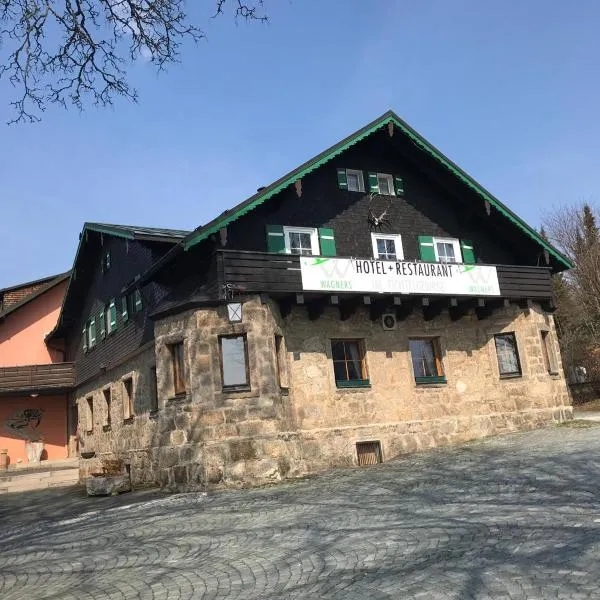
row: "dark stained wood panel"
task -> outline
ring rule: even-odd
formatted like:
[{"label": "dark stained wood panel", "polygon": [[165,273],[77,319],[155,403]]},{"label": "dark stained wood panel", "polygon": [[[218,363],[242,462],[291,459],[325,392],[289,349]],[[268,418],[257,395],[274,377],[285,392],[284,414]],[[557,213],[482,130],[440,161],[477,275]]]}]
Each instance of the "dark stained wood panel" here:
[{"label": "dark stained wood panel", "polygon": [[[239,291],[256,292],[287,293],[302,292],[299,256],[283,255],[255,252],[220,250],[220,256],[222,284],[228,284]],[[549,268],[543,267],[508,265],[496,265],[501,297],[512,299],[527,298],[545,300],[552,299],[551,273]],[[332,293],[344,295],[337,291]]]},{"label": "dark stained wood panel", "polygon": [[27,393],[45,393],[71,390],[75,382],[75,369],[73,363],[57,363],[55,364],[22,366],[14,367],[0,367],[0,395]]}]

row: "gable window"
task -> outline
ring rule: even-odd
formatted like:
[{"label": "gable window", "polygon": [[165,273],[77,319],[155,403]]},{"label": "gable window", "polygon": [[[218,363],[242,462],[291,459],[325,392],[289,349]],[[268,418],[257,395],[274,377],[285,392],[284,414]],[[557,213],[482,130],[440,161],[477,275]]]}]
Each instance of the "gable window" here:
[{"label": "gable window", "polygon": [[540,333],[545,366],[549,374],[557,374],[558,370],[556,357],[552,343],[552,339],[550,335],[550,331],[546,330],[542,330]]},{"label": "gable window", "polygon": [[219,341],[222,382],[222,386],[224,390],[246,389],[250,386],[247,344],[247,339],[245,333],[244,335],[220,336]]},{"label": "gable window", "polygon": [[440,347],[439,338],[419,338],[409,340],[409,347],[415,380],[416,384],[442,383],[446,383],[443,367]]},{"label": "gable window", "polygon": [[111,265],[111,256],[110,251],[104,252],[101,258],[101,266],[102,274],[106,272],[110,269]]},{"label": "gable window", "polygon": [[369,173],[369,187],[371,193],[378,193],[384,195],[395,195],[394,183],[394,179],[392,175],[381,173]]},{"label": "gable window", "polygon": [[113,299],[105,308],[104,314],[106,323],[105,324],[106,332],[108,336],[111,333],[116,330],[117,326],[116,316],[117,314],[115,301]]},{"label": "gable window", "polygon": [[461,261],[460,243],[458,239],[448,238],[433,238],[434,246],[434,250],[437,262],[450,263],[460,263]]},{"label": "gable window", "polygon": [[374,258],[377,258],[385,260],[403,260],[403,253],[401,237],[399,234],[387,234],[371,233],[373,253]]},{"label": "gable window", "polygon": [[185,373],[185,367],[184,344],[182,341],[174,344],[170,345],[171,360],[172,364],[173,384],[174,392],[175,396],[186,394]]},{"label": "gable window", "polygon": [[332,358],[334,370],[334,374],[337,387],[368,387],[370,384],[368,377],[366,362],[364,340],[358,339],[331,339]]},{"label": "gable window", "polygon": [[96,344],[96,321],[94,317],[87,322],[87,335],[88,349],[93,348]]},{"label": "gable window", "polygon": [[284,227],[284,236],[286,253],[290,254],[305,255],[319,255],[319,250],[318,234],[316,228],[306,228]]},{"label": "gable window", "polygon": [[496,334],[494,337],[500,377],[520,377],[522,374],[515,333],[511,332],[510,333]]},{"label": "gable window", "polygon": [[134,390],[133,377],[129,377],[122,380],[122,390],[123,395],[122,399],[123,403],[123,419],[127,420],[133,417],[134,413],[134,403],[133,405]]},{"label": "gable window", "polygon": [[351,169],[345,169],[337,169],[338,185],[340,189],[356,192],[363,192],[365,191],[362,171]]}]

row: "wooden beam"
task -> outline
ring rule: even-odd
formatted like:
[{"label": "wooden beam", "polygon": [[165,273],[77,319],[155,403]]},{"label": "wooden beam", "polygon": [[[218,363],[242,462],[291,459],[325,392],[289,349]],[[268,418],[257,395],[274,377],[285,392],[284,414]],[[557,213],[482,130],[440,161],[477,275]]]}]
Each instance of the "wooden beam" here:
[{"label": "wooden beam", "polygon": [[348,319],[355,313],[357,309],[361,304],[361,300],[357,297],[341,300],[339,306],[340,320],[344,321]]},{"label": "wooden beam", "polygon": [[398,296],[394,296],[393,300],[393,304],[396,306],[401,306],[402,304],[402,298]]},{"label": "wooden beam", "polygon": [[304,304],[304,295],[302,294],[296,294],[296,303],[300,305],[303,304]]},{"label": "wooden beam", "polygon": [[309,319],[309,320],[314,321],[318,319],[324,312],[327,302],[326,298],[317,298],[319,299],[312,300],[306,303],[306,307]]},{"label": "wooden beam", "polygon": [[421,301],[422,306],[424,307],[428,307],[430,304],[430,299],[427,297],[423,297]]},{"label": "wooden beam", "polygon": [[282,318],[286,318],[291,312],[294,304],[292,297],[285,297],[278,301],[280,312]]},{"label": "wooden beam", "polygon": [[375,321],[381,318],[381,317],[388,309],[389,305],[387,300],[377,300],[371,304],[370,309],[370,317],[371,321]]},{"label": "wooden beam", "polygon": [[299,199],[302,195],[302,179],[298,179],[295,183],[295,190],[298,197]]},{"label": "wooden beam", "polygon": [[388,135],[391,137],[393,137],[394,133],[394,123],[391,121],[389,121],[388,124]]},{"label": "wooden beam", "polygon": [[364,296],[363,297],[363,304],[366,305],[370,305],[371,303],[371,297],[366,295]]},{"label": "wooden beam", "polygon": [[331,295],[330,297],[330,301],[331,305],[339,305],[339,296],[335,295]]},{"label": "wooden beam", "polygon": [[486,200],[484,201],[486,213],[489,217],[491,213],[491,206],[488,200]]}]

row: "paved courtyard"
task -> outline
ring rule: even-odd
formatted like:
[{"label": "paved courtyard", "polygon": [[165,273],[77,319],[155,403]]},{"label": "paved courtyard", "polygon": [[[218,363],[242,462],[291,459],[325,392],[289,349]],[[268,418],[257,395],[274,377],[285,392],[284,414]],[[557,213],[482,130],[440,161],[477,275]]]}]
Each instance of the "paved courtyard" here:
[{"label": "paved courtyard", "polygon": [[590,422],[591,428],[558,427],[486,440],[457,448],[422,453],[366,469],[338,471],[306,480],[267,489],[209,494],[163,495],[157,492],[140,492],[113,498],[87,499],[74,490],[3,496],[0,507],[0,599],[142,599],[170,600],[194,598],[374,600],[416,598],[600,598],[600,427]]}]

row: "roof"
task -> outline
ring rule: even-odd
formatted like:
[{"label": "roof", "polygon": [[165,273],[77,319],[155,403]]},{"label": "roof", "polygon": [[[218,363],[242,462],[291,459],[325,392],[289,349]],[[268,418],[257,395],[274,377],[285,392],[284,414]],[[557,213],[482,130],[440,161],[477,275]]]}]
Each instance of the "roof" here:
[{"label": "roof", "polygon": [[231,209],[225,211],[215,219],[193,231],[183,240],[182,245],[187,250],[268,200],[284,189],[329,161],[376,131],[386,126],[396,127],[423,151],[431,156],[480,197],[482,201],[486,201],[501,214],[547,251],[566,268],[573,268],[572,262],[517,215],[470,176],[425,139],[392,111],[388,111],[380,117],[314,157]]},{"label": "roof", "polygon": [[54,279],[60,275],[53,275],[45,277],[39,279],[26,282],[3,288],[0,288],[0,296],[7,292],[11,292],[16,291],[22,288],[31,287],[46,283]]},{"label": "roof", "polygon": [[[183,240],[190,231],[140,226],[97,223],[85,222],[79,237],[79,242],[73,264],[72,271],[75,272],[82,249],[84,243],[87,238],[86,233],[89,231],[121,238],[129,240],[159,242],[164,242],[172,244],[177,244]],[[55,328],[47,335],[46,340],[51,340],[61,329],[64,319],[65,307],[72,291],[73,283],[75,276],[70,281],[62,304],[60,313]]]},{"label": "roof", "polygon": [[162,240],[170,242],[181,240],[191,232],[188,230],[180,230],[150,227],[123,225],[96,223],[84,223],[84,231],[88,230],[132,240],[147,240],[160,241]]},{"label": "roof", "polygon": [[32,282],[11,288],[6,288],[0,291],[1,292],[26,286],[27,285],[37,284],[41,282],[46,282],[44,285],[31,294],[27,296],[18,302],[12,305],[5,310],[0,312],[0,320],[42,295],[59,284],[70,278],[71,271],[69,271],[64,273]]}]

